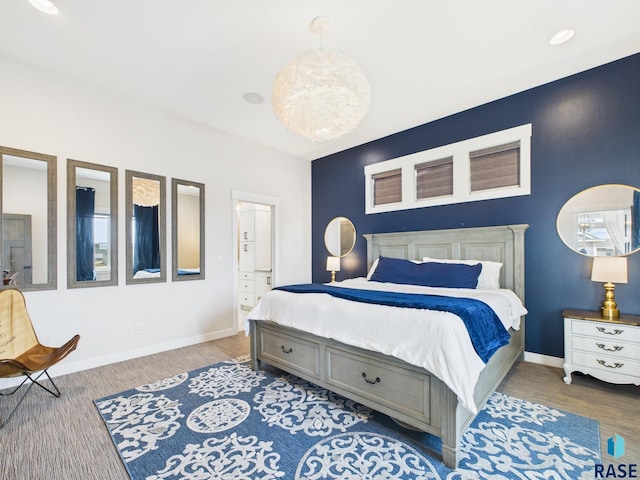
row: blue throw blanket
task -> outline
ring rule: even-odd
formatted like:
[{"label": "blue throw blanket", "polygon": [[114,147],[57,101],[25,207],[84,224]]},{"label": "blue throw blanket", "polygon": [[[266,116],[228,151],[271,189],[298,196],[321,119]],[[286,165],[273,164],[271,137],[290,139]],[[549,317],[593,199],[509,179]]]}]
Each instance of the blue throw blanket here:
[{"label": "blue throw blanket", "polygon": [[296,293],[325,293],[338,298],[360,302],[398,307],[434,310],[453,313],[461,318],[468,331],[473,345],[480,358],[486,363],[497,349],[509,342],[510,336],[493,310],[486,303],[475,299],[441,296],[370,290],[354,289],[313,283],[277,287],[273,289]]}]

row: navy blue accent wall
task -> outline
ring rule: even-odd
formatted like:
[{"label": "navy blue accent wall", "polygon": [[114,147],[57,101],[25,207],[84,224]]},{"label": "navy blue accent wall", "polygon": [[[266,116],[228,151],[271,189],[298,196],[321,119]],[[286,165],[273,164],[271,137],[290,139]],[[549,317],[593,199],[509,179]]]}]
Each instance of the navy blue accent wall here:
[{"label": "navy blue accent wall", "polygon": [[[366,275],[366,241],[361,234],[525,223],[531,225],[526,234],[526,306],[529,311],[526,322],[526,351],[559,357],[563,356],[563,325],[561,313],[565,308],[598,310],[604,295],[602,285],[590,281],[591,258],[577,254],[564,245],[556,232],[556,216],[563,204],[576,193],[598,184],[617,183],[640,187],[640,53],[620,60],[347,150],[312,162],[312,274],[314,282],[327,282],[330,275],[325,269],[327,253],[323,239],[325,226],[335,216],[344,216],[352,219],[357,231],[357,241],[353,252],[343,259],[337,280]],[[527,123],[532,123],[532,194],[525,196],[368,215],[364,214],[364,166]],[[616,285],[616,299],[622,312],[640,315],[640,253],[629,257],[629,283]],[[397,108],[423,108],[428,111],[429,106],[410,105]]]}]

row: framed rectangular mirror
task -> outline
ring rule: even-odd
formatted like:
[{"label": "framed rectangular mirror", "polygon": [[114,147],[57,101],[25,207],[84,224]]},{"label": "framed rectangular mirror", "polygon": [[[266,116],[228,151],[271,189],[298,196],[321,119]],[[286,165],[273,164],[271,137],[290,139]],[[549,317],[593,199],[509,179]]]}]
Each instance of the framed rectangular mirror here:
[{"label": "framed rectangular mirror", "polygon": [[204,265],[205,254],[204,249],[204,184],[172,178],[172,281],[196,280],[205,278]]},{"label": "framed rectangular mirror", "polygon": [[165,282],[167,273],[166,248],[166,177],[127,170],[125,174],[126,227],[126,283],[131,284]]},{"label": "framed rectangular mirror", "polygon": [[0,261],[3,278],[2,288],[16,288],[25,291],[57,289],[57,159],[53,156],[5,147],[0,147],[0,171],[1,181],[0,210],[2,214],[0,233],[2,254]]},{"label": "framed rectangular mirror", "polygon": [[68,159],[67,166],[67,288],[77,288],[118,285],[118,233],[117,168]]}]

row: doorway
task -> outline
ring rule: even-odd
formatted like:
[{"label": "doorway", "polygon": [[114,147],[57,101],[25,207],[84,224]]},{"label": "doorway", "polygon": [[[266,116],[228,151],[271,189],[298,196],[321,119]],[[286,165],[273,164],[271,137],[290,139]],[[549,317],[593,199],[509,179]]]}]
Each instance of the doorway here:
[{"label": "doorway", "polygon": [[3,283],[6,285],[32,285],[32,260],[31,215],[9,214],[3,214],[2,219],[2,248],[3,256],[2,260],[3,272]]},{"label": "doorway", "polygon": [[234,315],[238,332],[244,330],[244,321],[251,309],[258,303],[262,296],[276,285],[277,271],[277,211],[278,199],[261,195],[234,191],[233,197],[234,219],[234,280],[235,290]]}]

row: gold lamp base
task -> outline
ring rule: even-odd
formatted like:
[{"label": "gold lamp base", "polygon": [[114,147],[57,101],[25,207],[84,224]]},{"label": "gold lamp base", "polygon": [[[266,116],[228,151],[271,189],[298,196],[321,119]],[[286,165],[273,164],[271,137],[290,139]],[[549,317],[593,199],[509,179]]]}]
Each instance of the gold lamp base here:
[{"label": "gold lamp base", "polygon": [[620,312],[615,301],[614,294],[615,285],[610,282],[604,284],[605,294],[605,298],[602,308],[601,306],[602,317],[610,319],[619,318]]}]

